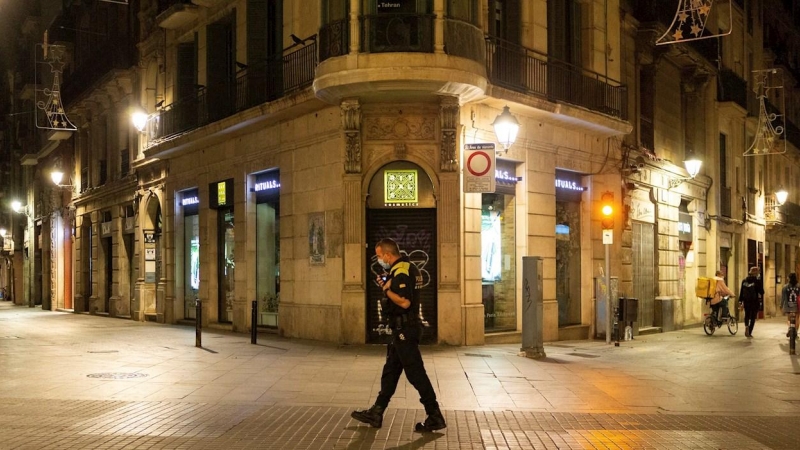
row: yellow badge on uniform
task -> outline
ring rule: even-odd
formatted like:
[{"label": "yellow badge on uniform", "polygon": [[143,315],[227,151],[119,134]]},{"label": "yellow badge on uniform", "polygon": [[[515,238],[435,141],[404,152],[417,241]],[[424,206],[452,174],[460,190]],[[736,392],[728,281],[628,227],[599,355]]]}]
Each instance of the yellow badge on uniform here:
[{"label": "yellow badge on uniform", "polygon": [[406,284],[401,284],[400,283],[399,288],[405,288],[406,286]]}]

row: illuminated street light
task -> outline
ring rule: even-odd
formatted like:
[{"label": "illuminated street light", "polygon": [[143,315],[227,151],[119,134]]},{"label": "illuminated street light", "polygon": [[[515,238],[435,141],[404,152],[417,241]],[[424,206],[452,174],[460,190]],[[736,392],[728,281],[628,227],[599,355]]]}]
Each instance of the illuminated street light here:
[{"label": "illuminated street light", "polygon": [[786,201],[788,197],[788,192],[782,187],[781,187],[775,192],[775,196],[777,201],[779,205],[783,205]]},{"label": "illuminated street light", "polygon": [[141,111],[137,111],[131,114],[133,124],[136,129],[140,132],[144,132],[149,116],[149,115]]},{"label": "illuminated street light", "polygon": [[515,116],[511,114],[508,106],[505,106],[501,114],[498,115],[492,124],[498,141],[503,147],[506,152],[515,141],[519,128],[519,123]]},{"label": "illuminated street light", "polygon": [[55,169],[51,171],[51,178],[54,184],[59,185],[61,185],[61,183],[63,179],[64,173],[58,169]]}]

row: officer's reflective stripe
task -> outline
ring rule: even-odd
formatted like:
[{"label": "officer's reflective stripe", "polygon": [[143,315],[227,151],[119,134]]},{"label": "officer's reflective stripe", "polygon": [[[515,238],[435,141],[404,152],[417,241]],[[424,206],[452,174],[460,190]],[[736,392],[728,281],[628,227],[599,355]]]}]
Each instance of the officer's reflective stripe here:
[{"label": "officer's reflective stripe", "polygon": [[397,276],[399,274],[403,274],[409,276],[410,276],[410,263],[408,262],[399,262],[392,268],[392,272],[393,276]]}]

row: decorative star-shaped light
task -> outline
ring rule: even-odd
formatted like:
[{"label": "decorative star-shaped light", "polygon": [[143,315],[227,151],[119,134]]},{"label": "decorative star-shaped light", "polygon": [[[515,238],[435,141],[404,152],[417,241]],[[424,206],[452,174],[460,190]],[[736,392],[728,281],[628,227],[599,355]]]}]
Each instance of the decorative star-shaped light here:
[{"label": "decorative star-shaped light", "polygon": [[50,65],[52,74],[53,73],[57,73],[58,74],[63,73],[63,68],[65,64],[65,63],[60,60],[62,59],[53,59],[47,62]]},{"label": "decorative star-shaped light", "polygon": [[700,35],[702,31],[700,27],[695,24],[691,26],[691,34],[695,36],[696,37]]},{"label": "decorative star-shaped light", "polygon": [[678,17],[679,17],[679,21],[684,24],[689,16],[686,13],[685,11],[681,11]]},{"label": "decorative star-shaped light", "polygon": [[710,6],[706,4],[699,8],[699,13],[704,16],[707,16],[710,10]]},{"label": "decorative star-shaped light", "polygon": [[676,41],[681,40],[683,39],[682,30],[678,29],[678,31],[677,29],[673,35],[673,36]]}]

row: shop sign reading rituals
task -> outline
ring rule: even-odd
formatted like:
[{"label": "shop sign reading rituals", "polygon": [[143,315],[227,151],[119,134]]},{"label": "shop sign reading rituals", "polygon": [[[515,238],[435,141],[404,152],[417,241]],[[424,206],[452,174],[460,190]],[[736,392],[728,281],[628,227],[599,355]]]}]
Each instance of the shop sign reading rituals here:
[{"label": "shop sign reading rituals", "polygon": [[494,143],[482,143],[478,144],[465,144],[464,157],[465,164],[464,181],[464,193],[491,193],[495,192],[496,186],[496,156]]}]

